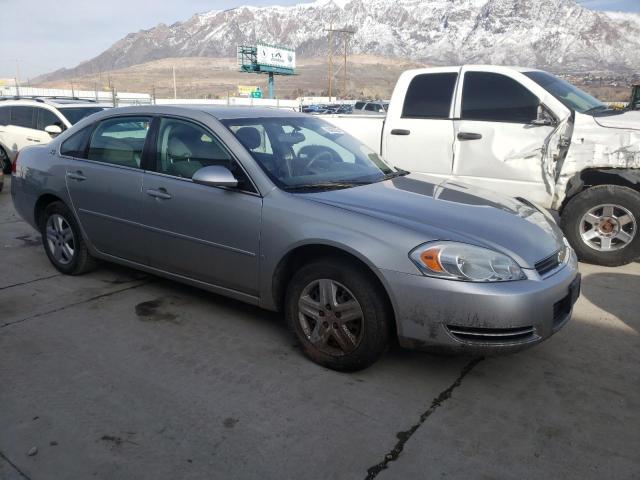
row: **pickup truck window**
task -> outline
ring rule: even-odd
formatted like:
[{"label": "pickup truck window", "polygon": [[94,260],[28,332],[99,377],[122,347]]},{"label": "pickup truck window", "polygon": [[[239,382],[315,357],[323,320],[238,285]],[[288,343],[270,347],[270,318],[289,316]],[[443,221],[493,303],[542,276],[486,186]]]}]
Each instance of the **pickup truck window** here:
[{"label": "pickup truck window", "polygon": [[450,109],[458,74],[454,72],[449,73],[443,73],[423,74],[415,76],[410,83],[405,98],[403,108],[402,117],[407,118],[437,118],[445,119],[449,118]]},{"label": "pickup truck window", "polygon": [[546,72],[538,71],[530,71],[523,74],[537,83],[550,93],[568,108],[583,113],[589,113],[596,112],[600,110],[607,110],[607,106],[595,98],[571,84]]},{"label": "pickup truck window", "polygon": [[465,72],[462,98],[462,112],[461,116],[463,120],[474,120],[513,123],[528,124],[536,118],[539,99],[526,88],[516,81],[504,75],[487,72]]}]

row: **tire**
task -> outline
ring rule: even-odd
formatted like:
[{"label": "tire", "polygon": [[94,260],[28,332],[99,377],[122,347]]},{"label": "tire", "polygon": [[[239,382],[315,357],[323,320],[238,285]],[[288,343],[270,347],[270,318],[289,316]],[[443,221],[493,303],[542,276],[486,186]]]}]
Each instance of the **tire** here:
[{"label": "tire", "polygon": [[602,185],[590,188],[578,194],[568,202],[561,215],[561,226],[567,238],[575,250],[580,260],[589,263],[606,266],[618,266],[627,264],[640,257],[640,235],[638,231],[640,224],[640,193],[627,187],[611,185]]},{"label": "tire", "polygon": [[7,154],[3,147],[0,147],[0,169],[2,169],[3,173],[6,174],[11,174],[11,163]]},{"label": "tire", "polygon": [[[305,355],[316,363],[331,369],[341,371],[354,371],[367,368],[378,360],[388,345],[392,323],[392,315],[386,293],[367,271],[360,267],[340,259],[327,257],[305,265],[296,272],[288,284],[285,300],[285,314],[290,329],[299,342]],[[323,291],[328,292],[323,303],[321,296]],[[326,299],[333,299],[327,304]]]},{"label": "tire", "polygon": [[49,259],[55,268],[62,273],[70,275],[79,275],[87,272],[95,267],[96,261],[89,253],[79,227],[73,214],[63,202],[53,202],[46,207],[41,217],[40,230],[44,249]]}]

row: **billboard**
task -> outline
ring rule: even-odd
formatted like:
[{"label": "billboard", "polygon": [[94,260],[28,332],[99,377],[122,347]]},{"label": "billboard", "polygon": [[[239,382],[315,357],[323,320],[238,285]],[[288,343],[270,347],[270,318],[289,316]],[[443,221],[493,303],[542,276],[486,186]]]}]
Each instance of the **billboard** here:
[{"label": "billboard", "polygon": [[289,48],[273,46],[259,43],[256,45],[257,53],[257,64],[282,68],[291,70],[295,70],[295,51]]}]

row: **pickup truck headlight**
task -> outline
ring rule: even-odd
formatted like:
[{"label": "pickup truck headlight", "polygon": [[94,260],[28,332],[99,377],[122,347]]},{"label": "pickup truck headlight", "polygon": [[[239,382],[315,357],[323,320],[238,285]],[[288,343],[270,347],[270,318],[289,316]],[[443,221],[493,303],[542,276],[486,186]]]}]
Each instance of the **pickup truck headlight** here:
[{"label": "pickup truck headlight", "polygon": [[508,256],[492,250],[468,244],[448,241],[425,243],[411,251],[409,256],[423,274],[429,276],[454,280],[476,282],[494,282],[511,281],[525,279],[526,276],[517,263]]}]

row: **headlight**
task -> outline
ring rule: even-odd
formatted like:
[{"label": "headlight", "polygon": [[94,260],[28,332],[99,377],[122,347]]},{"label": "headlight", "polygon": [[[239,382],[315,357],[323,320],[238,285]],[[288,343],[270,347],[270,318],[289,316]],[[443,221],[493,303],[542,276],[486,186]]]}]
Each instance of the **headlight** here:
[{"label": "headlight", "polygon": [[424,275],[454,280],[477,282],[494,282],[520,280],[527,277],[514,260],[505,255],[492,250],[467,244],[447,241],[440,242],[426,243],[414,249],[409,255],[411,259]]}]

